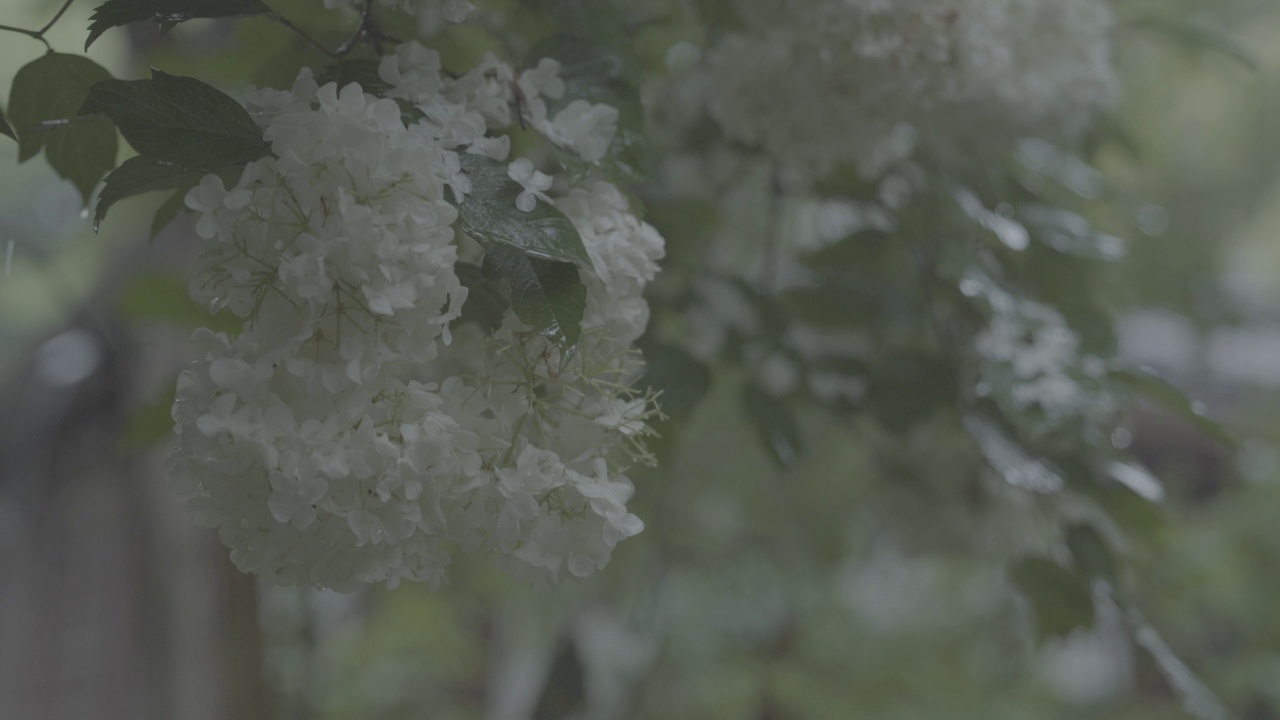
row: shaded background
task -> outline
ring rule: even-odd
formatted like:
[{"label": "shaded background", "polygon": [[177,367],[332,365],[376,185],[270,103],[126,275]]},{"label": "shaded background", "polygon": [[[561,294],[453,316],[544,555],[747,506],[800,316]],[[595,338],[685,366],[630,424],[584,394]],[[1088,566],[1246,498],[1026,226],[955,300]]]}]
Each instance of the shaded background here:
[{"label": "shaded background", "polygon": [[[1135,411],[1115,444],[1132,447],[1170,488],[1164,504],[1131,510],[1151,530],[1121,550],[1133,565],[1142,619],[1125,618],[1102,597],[1093,629],[1037,644],[1026,603],[1005,580],[1006,537],[1036,530],[1035,508],[992,507],[947,474],[968,451],[955,438],[928,426],[904,438],[863,423],[832,426],[822,415],[800,413],[812,443],[799,466],[778,473],[738,410],[734,371],[717,373],[706,401],[661,447],[661,471],[636,475],[636,511],[647,523],[645,534],[620,546],[610,567],[589,582],[536,594],[478,560],[459,558],[443,591],[406,587],[344,595],[263,586],[232,569],[215,537],[192,526],[162,482],[167,409],[190,329],[208,321],[184,290],[193,263],[191,233],[180,221],[149,244],[150,199],[122,204],[97,236],[80,213],[77,193],[39,161],[0,168],[0,717],[113,719],[710,718],[1280,718],[1280,536],[1272,519],[1280,510],[1280,416],[1275,411],[1280,367],[1280,9],[1263,0],[1214,3],[1126,2],[1124,17],[1145,19],[1144,4],[1176,23],[1128,22],[1117,39],[1126,92],[1108,142],[1093,159],[1113,188],[1136,199],[1141,230],[1102,290],[1120,319],[1120,353],[1173,379],[1242,440],[1239,453],[1222,448],[1183,420],[1151,408]],[[219,82],[249,76],[271,83],[307,51],[281,29],[253,19],[239,24],[190,23],[159,39],[150,27],[105,35],[89,55],[123,77],[137,77],[149,63]],[[56,49],[79,49],[91,3],[77,2],[50,38]],[[59,3],[27,0],[5,4],[0,22],[37,28]],[[3,67],[16,69],[42,51],[38,43],[6,35]],[[689,219],[668,213],[650,218],[670,237]]]}]

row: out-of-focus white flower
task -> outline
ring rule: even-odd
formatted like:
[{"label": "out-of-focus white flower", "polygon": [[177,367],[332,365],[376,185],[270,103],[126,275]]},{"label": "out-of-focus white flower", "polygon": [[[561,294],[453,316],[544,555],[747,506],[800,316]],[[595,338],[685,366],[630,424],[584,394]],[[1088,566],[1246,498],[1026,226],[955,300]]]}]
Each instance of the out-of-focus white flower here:
[{"label": "out-of-focus white flower", "polygon": [[1098,383],[1097,372],[1089,372],[1098,359],[1080,354],[1080,339],[1057,310],[1035,301],[1015,298],[977,274],[972,274],[962,282],[962,290],[985,297],[991,307],[992,315],[987,326],[975,339],[975,348],[984,361],[982,392],[991,395],[1028,419],[1032,428],[1041,431],[1054,430],[1073,420],[1085,420],[1086,427],[1093,419],[1105,417],[1114,405],[1114,400]]},{"label": "out-of-focus white flower", "polygon": [[1097,112],[1115,100],[1118,82],[1111,58],[1112,11],[1104,0],[804,0],[736,0],[746,27],[710,48],[706,60],[708,107],[712,116],[732,139],[763,148],[777,159],[785,173],[803,183],[827,174],[837,163],[852,162],[867,176],[877,176],[892,163],[907,156],[917,142],[943,154],[986,148],[1006,149],[1021,135],[1072,136],[1085,129]]}]

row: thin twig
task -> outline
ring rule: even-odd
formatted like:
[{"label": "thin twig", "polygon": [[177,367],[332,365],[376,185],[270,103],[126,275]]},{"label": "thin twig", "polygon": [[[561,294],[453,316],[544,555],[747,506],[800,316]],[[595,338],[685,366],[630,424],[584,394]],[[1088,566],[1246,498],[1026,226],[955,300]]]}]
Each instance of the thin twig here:
[{"label": "thin twig", "polygon": [[302,39],[330,58],[336,59],[341,55],[329,49],[298,26],[286,17],[278,13],[271,13],[267,17],[274,22],[283,26],[290,30]]},{"label": "thin twig", "polygon": [[66,0],[59,10],[57,12],[38,32],[42,40],[43,39],[43,35],[53,27],[62,17],[69,8],[73,1],[74,0]]},{"label": "thin twig", "polygon": [[51,51],[52,49],[48,42],[36,31],[29,30],[5,25],[0,25],[0,31],[7,31],[23,35],[40,41]]},{"label": "thin twig", "polygon": [[47,32],[60,20],[74,0],[66,0],[54,16],[42,27],[38,30],[32,30],[5,25],[0,25],[0,31],[7,31],[33,38],[41,42],[45,45],[46,49],[52,52],[52,48],[49,42],[44,37]]},{"label": "thin twig", "polygon": [[374,7],[373,0],[364,0],[361,12],[360,22],[354,34],[335,51],[335,57],[341,57],[347,55],[358,45],[364,43],[371,44],[380,55],[384,45],[390,43],[401,44],[401,40],[386,33],[377,22],[374,16]]},{"label": "thin twig", "polygon": [[359,43],[365,40],[369,33],[373,23],[373,4],[372,0],[364,0],[361,12],[361,16],[359,24],[354,34],[337,49],[336,56],[342,56],[347,54]]}]

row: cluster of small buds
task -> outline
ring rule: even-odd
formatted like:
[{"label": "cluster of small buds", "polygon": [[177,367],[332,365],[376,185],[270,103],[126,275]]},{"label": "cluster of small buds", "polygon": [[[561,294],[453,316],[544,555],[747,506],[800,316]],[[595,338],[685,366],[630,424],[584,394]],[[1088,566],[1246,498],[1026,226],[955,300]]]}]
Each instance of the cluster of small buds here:
[{"label": "cluster of small buds", "polygon": [[[654,399],[628,387],[641,366],[633,345],[648,321],[642,292],[663,253],[662,237],[631,214],[623,194],[604,181],[551,199],[549,178],[524,159],[510,163],[510,177],[525,187],[514,212],[552,201],[577,228],[593,267],[580,273],[588,297],[577,351],[569,355],[507,312],[501,328],[490,335],[459,319],[469,294],[456,273],[457,263],[481,252],[455,235],[456,207],[472,189],[459,155],[472,152],[505,162],[510,139],[492,132],[512,122],[518,78],[529,98],[556,88],[555,66],[543,62],[530,80],[492,57],[458,79],[443,77],[436,53],[410,42],[382,60],[380,75],[392,89],[378,98],[356,86],[320,85],[305,70],[290,91],[249,91],[246,99],[274,152],[250,165],[232,188],[211,174],[185,197],[207,246],[208,271],[192,284],[194,297],[245,320],[236,337],[198,331],[198,359],[179,379],[174,415],[178,437],[169,477],[202,522],[216,528],[238,566],[284,584],[350,590],[364,583],[412,580],[440,584],[453,551],[491,553],[509,570],[540,585],[590,574],[606,564],[616,543],[644,527],[625,507],[633,488],[624,473],[628,462],[653,460],[643,448]],[[551,138],[589,159],[597,140],[566,132]],[[398,101],[411,103],[422,115],[407,124]]]}]

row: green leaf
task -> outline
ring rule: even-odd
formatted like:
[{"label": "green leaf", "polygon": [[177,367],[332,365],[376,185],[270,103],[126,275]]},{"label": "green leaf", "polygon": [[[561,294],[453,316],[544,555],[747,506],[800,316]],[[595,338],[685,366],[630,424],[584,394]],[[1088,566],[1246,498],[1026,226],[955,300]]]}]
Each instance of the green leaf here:
[{"label": "green leaf", "polygon": [[112,205],[122,199],[149,192],[164,190],[171,190],[197,183],[204,174],[173,164],[156,161],[144,156],[137,156],[127,160],[109,174],[106,178],[105,184],[99,196],[94,217],[94,225],[95,231]]},{"label": "green leaf", "polygon": [[1030,603],[1035,614],[1038,636],[1041,640],[1064,635],[1077,628],[1092,626],[1094,618],[1094,607],[1088,581],[1047,558],[1039,557],[1028,557],[1014,562],[1009,569],[1009,578]]},{"label": "green leaf", "polygon": [[178,23],[199,18],[239,17],[266,14],[273,12],[260,0],[107,0],[93,12],[85,50],[108,29],[142,21],[154,20],[165,33]]},{"label": "green leaf", "polygon": [[77,186],[86,203],[101,177],[115,166],[118,144],[116,130],[100,118],[72,120],[95,84],[110,79],[110,72],[83,56],[55,53],[48,53],[21,68],[15,76],[11,87],[9,117],[18,132],[20,162],[25,162],[44,149],[49,163],[60,176],[70,180]]},{"label": "green leaf", "polygon": [[1156,376],[1142,370],[1132,371],[1111,371],[1110,379],[1134,393],[1160,404],[1188,421],[1204,434],[1231,449],[1238,448],[1238,442],[1221,424],[1204,414],[1199,405],[1191,401],[1179,388]]},{"label": "green leaf", "polygon": [[794,465],[800,458],[802,446],[798,424],[790,408],[787,404],[752,385],[747,385],[744,389],[744,404],[747,414],[763,443],[775,461],[783,468]]},{"label": "green leaf", "polygon": [[270,145],[262,138],[262,132],[244,108],[231,97],[209,85],[193,78],[173,76],[154,69],[152,80],[105,80],[94,85],[80,110],[81,115],[101,113],[111,118],[124,136],[139,153],[157,161],[181,166],[194,170],[217,170],[247,163],[270,154]]},{"label": "green leaf", "polygon": [[480,155],[462,154],[460,158],[463,171],[471,178],[472,190],[458,207],[460,229],[484,245],[491,252],[501,244],[531,256],[545,260],[569,263],[591,271],[593,266],[577,230],[566,216],[552,205],[540,201],[532,211],[526,213],[516,207],[516,198],[524,189],[507,175],[507,165]]},{"label": "green leaf", "polygon": [[681,348],[656,342],[641,342],[641,348],[645,363],[645,371],[639,387],[647,387],[658,392],[658,405],[666,415],[674,417],[682,415],[693,409],[708,392],[711,382],[711,373],[709,368]]},{"label": "green leaf", "polygon": [[913,349],[883,352],[876,364],[869,369],[866,402],[872,414],[887,429],[896,433],[905,432],[939,409],[954,405],[959,392],[959,382],[955,365],[945,357]]},{"label": "green leaf", "polygon": [[163,230],[175,219],[178,214],[186,209],[185,202],[185,196],[189,188],[180,188],[158,207],[153,217],[149,235],[149,241],[154,241]]},{"label": "green leaf", "polygon": [[425,113],[410,101],[400,98],[393,99],[399,107],[402,121],[407,127],[425,118]]},{"label": "green leaf", "polygon": [[118,138],[115,130],[110,123],[101,118],[89,124],[77,124],[68,126],[52,133],[45,143],[45,154],[52,168],[61,176],[73,182],[79,190],[86,205],[103,174],[115,166],[118,150]]},{"label": "green leaf", "polygon": [[1080,496],[1090,499],[1101,509],[1129,536],[1140,536],[1146,539],[1157,538],[1162,532],[1166,523],[1166,509],[1136,493],[1132,488],[1114,479],[1114,472],[1111,468],[1112,463],[1103,463],[1105,468],[1088,459],[1067,455],[1053,456],[1053,464],[1063,472],[1069,480],[1071,489]]},{"label": "green leaf", "polygon": [[1103,580],[1115,584],[1117,576],[1117,562],[1110,546],[1094,526],[1082,523],[1069,526],[1065,534],[1066,543],[1072,554],[1075,568],[1086,577],[1096,580]]},{"label": "green leaf", "polygon": [[3,112],[0,112],[0,133],[9,137],[17,141],[18,137],[4,116]]},{"label": "green leaf", "polygon": [[479,326],[489,335],[501,327],[506,310],[511,307],[511,301],[499,286],[498,280],[486,276],[480,266],[464,262],[457,262],[454,269],[462,285],[469,290],[457,322],[470,322]]},{"label": "green leaf", "polygon": [[779,293],[779,301],[791,317],[821,327],[833,327],[864,326],[885,315],[885,310],[896,302],[901,302],[905,295],[901,283],[881,272],[843,272],[820,267],[812,272],[812,283]]},{"label": "green leaf", "polygon": [[572,263],[544,259],[503,244],[493,244],[485,257],[483,271],[489,277],[509,280],[511,287],[511,306],[516,316],[523,322],[558,345],[567,356],[575,348],[581,333],[581,321],[585,311],[587,291],[580,278],[578,268]]}]

